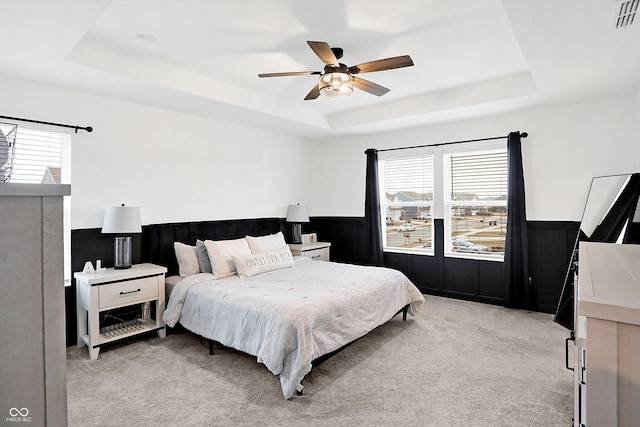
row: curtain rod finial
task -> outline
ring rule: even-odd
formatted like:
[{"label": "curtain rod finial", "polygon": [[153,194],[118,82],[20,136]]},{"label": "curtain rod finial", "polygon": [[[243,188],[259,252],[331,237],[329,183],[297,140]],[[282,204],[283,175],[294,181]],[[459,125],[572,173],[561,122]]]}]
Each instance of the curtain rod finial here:
[{"label": "curtain rod finial", "polygon": [[526,138],[528,137],[528,133],[527,132],[523,132],[520,134],[521,138]]}]

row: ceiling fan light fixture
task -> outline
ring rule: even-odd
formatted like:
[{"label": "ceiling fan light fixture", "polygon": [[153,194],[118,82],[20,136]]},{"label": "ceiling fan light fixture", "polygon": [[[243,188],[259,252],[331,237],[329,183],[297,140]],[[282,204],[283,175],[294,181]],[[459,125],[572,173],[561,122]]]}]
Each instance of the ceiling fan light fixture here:
[{"label": "ceiling fan light fixture", "polygon": [[327,73],[321,76],[319,81],[320,93],[325,96],[332,98],[342,97],[350,95],[353,91],[353,78],[350,74],[342,72],[334,72],[332,73]]},{"label": "ceiling fan light fixture", "polygon": [[[379,97],[389,92],[389,89],[360,77],[360,74],[413,66],[413,62],[409,55],[400,56],[370,61],[349,67],[337,61],[342,57],[343,52],[342,48],[331,48],[326,42],[316,41],[307,41],[307,43],[318,57],[325,64],[323,72],[317,71],[300,71],[257,74],[259,78],[272,77],[313,75],[320,75],[318,83],[311,88],[304,100],[315,100],[321,95],[333,98],[349,96],[353,91],[354,86],[359,89]],[[352,76],[358,74],[357,80]],[[638,2],[640,0],[628,0]]]}]

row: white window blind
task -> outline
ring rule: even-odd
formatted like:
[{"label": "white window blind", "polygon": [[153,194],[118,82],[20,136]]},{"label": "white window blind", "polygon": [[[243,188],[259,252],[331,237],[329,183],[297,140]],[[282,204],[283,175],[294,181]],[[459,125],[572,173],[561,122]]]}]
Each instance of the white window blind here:
[{"label": "white window blind", "polygon": [[414,192],[423,194],[432,193],[433,189],[433,160],[432,156],[424,156],[411,158],[393,159],[385,160],[384,186],[387,193],[408,192]]},{"label": "white window blind", "polygon": [[381,198],[381,205],[386,231],[383,236],[383,248],[390,250],[413,251],[433,253],[432,240],[433,173],[433,155],[405,158],[382,160],[380,166]]},{"label": "white window blind", "polygon": [[[28,129],[18,126],[15,144],[15,154],[12,173],[9,183],[53,184],[70,184],[71,180],[70,162],[71,158],[70,151],[71,139],[70,135],[37,130]],[[70,197],[66,196],[63,201],[64,239],[64,275],[65,287],[71,284],[71,278]]]},{"label": "white window blind", "polygon": [[445,156],[445,217],[445,253],[454,254],[479,254],[502,258],[504,253],[507,214],[506,210],[507,192],[507,153],[506,149],[477,152],[449,154]]},{"label": "white window blind", "polygon": [[507,160],[506,151],[491,151],[484,153],[462,154],[452,154],[450,170],[451,176],[451,200],[456,200],[473,195],[482,200],[492,200],[501,199],[506,200],[507,188]]}]

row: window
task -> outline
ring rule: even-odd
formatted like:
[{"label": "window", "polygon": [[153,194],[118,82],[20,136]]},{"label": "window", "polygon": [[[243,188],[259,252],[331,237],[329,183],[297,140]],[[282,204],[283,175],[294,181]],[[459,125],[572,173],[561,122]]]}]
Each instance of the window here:
[{"label": "window", "polygon": [[380,169],[382,218],[384,218],[386,231],[383,237],[383,247],[387,249],[398,249],[429,253],[433,253],[432,242],[433,173],[433,155],[386,160]]},{"label": "window", "polygon": [[433,147],[427,155],[425,151],[402,158],[393,158],[399,154],[385,153],[389,158],[382,157],[379,162],[381,213],[384,223],[383,247],[385,251],[417,253],[432,255],[434,251],[434,218],[443,220],[444,230],[444,256],[461,257],[479,257],[499,260],[503,259],[506,234],[507,172],[507,155],[506,144],[492,142],[475,151],[462,151],[457,147]]},{"label": "window", "polygon": [[[70,184],[70,145],[71,139],[70,135],[50,132],[26,129],[18,126],[15,142],[15,153],[12,173],[9,182],[14,183],[57,184]],[[69,286],[71,282],[71,245],[70,232],[71,228],[70,217],[70,197],[66,196],[63,201],[64,241],[64,276],[65,286]]]},{"label": "window", "polygon": [[448,154],[444,156],[444,165],[445,207],[444,211],[445,253],[465,253],[482,254],[503,257],[506,233],[507,169],[507,150],[493,150],[480,152]]}]

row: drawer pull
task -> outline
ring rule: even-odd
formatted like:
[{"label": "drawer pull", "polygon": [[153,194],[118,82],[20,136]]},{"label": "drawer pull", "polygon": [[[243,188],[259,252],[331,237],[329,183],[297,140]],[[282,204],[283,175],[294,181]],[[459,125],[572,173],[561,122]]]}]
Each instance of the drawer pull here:
[{"label": "drawer pull", "polygon": [[573,371],[574,371],[574,368],[569,366],[569,341],[575,341],[575,337],[574,332],[571,332],[571,336],[565,339],[565,365],[566,369]]},{"label": "drawer pull", "polygon": [[321,255],[317,255],[310,257],[313,259],[317,258],[321,258]]},{"label": "drawer pull", "polygon": [[139,288],[136,290],[126,292],[122,292],[121,290],[120,295],[124,295],[136,293],[141,291],[141,289]]}]

